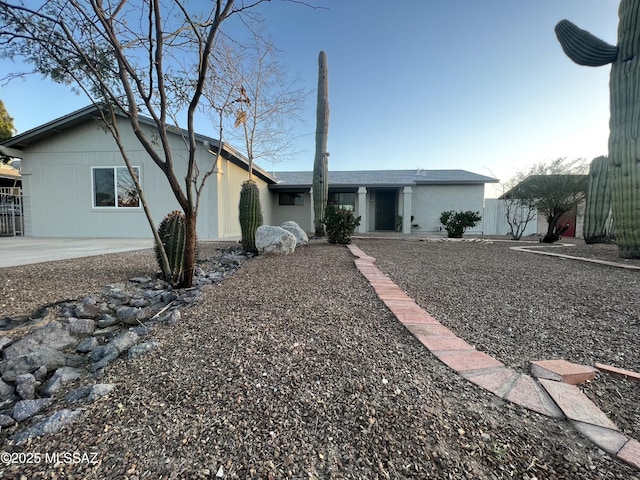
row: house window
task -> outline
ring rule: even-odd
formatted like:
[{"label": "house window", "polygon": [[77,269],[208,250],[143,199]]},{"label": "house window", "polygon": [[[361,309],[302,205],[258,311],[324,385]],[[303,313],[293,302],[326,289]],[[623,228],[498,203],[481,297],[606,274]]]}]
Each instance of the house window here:
[{"label": "house window", "polygon": [[279,192],[279,206],[304,206],[304,192]]},{"label": "house window", "polygon": [[335,205],[342,209],[351,211],[355,211],[355,193],[351,192],[329,192],[328,204]]},{"label": "house window", "polygon": [[[140,208],[140,202],[136,191],[134,182],[126,167],[96,167],[92,169],[93,191],[93,207],[128,208]],[[133,167],[136,177],[140,179],[139,172],[139,167]]]}]

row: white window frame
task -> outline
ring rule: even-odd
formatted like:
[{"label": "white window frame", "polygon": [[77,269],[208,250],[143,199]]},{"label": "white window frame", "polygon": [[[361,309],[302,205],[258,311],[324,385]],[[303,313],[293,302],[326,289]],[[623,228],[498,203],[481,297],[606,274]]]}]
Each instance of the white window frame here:
[{"label": "white window frame", "polygon": [[[128,169],[124,166],[121,165],[117,166],[112,166],[106,165],[104,166],[95,166],[91,167],[91,181],[92,203],[92,208],[99,210],[111,210],[132,211],[136,211],[142,209],[142,203],[138,197],[138,206],[118,206],[118,169],[124,169],[127,175],[129,175]],[[96,205],[95,176],[95,170],[106,170],[109,169],[113,169],[114,185],[113,183],[115,201],[113,206],[104,206]],[[140,166],[132,166],[133,170],[137,171],[139,182],[141,177],[141,170]]]}]

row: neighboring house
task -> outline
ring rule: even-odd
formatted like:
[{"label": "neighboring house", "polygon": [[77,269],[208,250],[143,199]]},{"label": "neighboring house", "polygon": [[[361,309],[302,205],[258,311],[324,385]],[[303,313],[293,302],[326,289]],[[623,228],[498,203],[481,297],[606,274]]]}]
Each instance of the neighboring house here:
[{"label": "neighboring house", "polygon": [[[526,178],[498,198],[496,207],[499,215],[505,216],[505,209],[504,204],[506,199],[510,198],[519,190],[527,192],[534,192],[538,189],[548,190],[549,189],[562,192],[564,186],[570,189],[576,188],[574,186],[584,184],[585,188],[589,177],[585,175],[566,174],[568,175],[555,175],[551,176],[541,175],[533,175]],[[586,202],[583,197],[576,207],[570,210],[560,217],[557,223],[558,228],[567,227],[562,236],[570,238],[579,237],[583,237],[584,214]],[[544,236],[548,228],[548,222],[546,216],[537,211],[535,217],[528,225],[523,237],[530,235]],[[505,219],[502,225],[506,230],[505,234],[509,234]],[[544,181],[538,185],[540,178]],[[555,178],[552,182],[548,178]]]},{"label": "neighboring house", "polygon": [[[132,187],[132,181],[113,139],[100,125],[95,106],[82,109],[6,140],[0,147],[21,158],[25,235],[42,237],[121,237],[142,238],[151,236],[146,218]],[[496,183],[497,179],[461,170],[420,170],[329,171],[329,201],[350,209],[363,218],[358,231],[441,232],[439,217],[444,210],[470,210],[483,212],[484,183]],[[241,185],[248,176],[248,160],[231,146],[224,144],[222,156],[204,190],[199,210],[197,231],[200,239],[234,239],[240,236],[238,209]],[[276,225],[292,219],[308,232],[313,232],[312,172],[269,172],[254,166],[254,177],[260,187],[264,224]],[[165,176],[149,157],[131,131],[127,119],[121,117],[123,142],[139,177],[154,219],[158,223],[168,212],[179,208]],[[214,158],[207,149],[216,150],[218,140],[197,134],[198,162],[203,171],[212,166]],[[182,178],[186,169],[186,148],[182,138],[184,131],[176,129],[171,138],[178,178]],[[143,120],[143,126],[152,134],[155,124],[150,120]],[[483,233],[482,223],[468,233]]]}]

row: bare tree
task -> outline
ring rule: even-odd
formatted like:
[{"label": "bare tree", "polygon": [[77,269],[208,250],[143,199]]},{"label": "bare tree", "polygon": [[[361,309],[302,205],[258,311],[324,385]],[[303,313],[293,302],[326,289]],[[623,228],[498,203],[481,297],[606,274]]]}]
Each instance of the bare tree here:
[{"label": "bare tree", "polygon": [[[243,149],[251,166],[259,159],[275,163],[281,162],[294,157],[296,153],[293,149],[295,137],[293,133],[295,127],[304,122],[303,115],[304,100],[308,94],[299,85],[299,79],[290,77],[287,68],[279,59],[280,52],[261,30],[252,30],[249,41],[245,43],[234,41],[221,42],[211,61],[211,72],[203,93],[216,115],[211,120],[219,126],[220,136]],[[250,168],[249,179],[253,175]]]},{"label": "bare tree", "polygon": [[530,222],[536,218],[537,214],[537,207],[535,199],[527,198],[519,198],[516,192],[511,192],[518,182],[514,180],[510,182],[505,188],[506,192],[500,198],[504,207],[504,214],[507,222],[510,228],[510,234],[513,240],[520,240]]},{"label": "bare tree", "polygon": [[254,162],[259,158],[272,162],[282,161],[293,153],[291,148],[294,138],[291,133],[303,121],[301,116],[303,111],[304,91],[296,85],[297,79],[289,80],[286,69],[278,59],[279,52],[261,31],[252,30],[250,40],[245,44],[230,41],[221,43],[211,62],[211,74],[203,92],[212,106],[211,117],[213,122],[218,124],[219,138],[227,138],[243,147],[249,162],[248,179],[243,183],[240,195],[239,212],[243,249],[256,252],[255,233],[262,222],[262,216],[258,185],[253,178]]},{"label": "bare tree", "polygon": [[[202,94],[221,25],[230,17],[248,10],[265,1],[236,2],[232,0],[187,3],[180,0],[160,0],[105,2],[101,0],[47,0],[34,7],[0,1],[0,55],[33,64],[33,73],[40,73],[57,82],[71,85],[101,107],[104,123],[116,142],[137,189],[159,248],[164,252],[143,195],[122,142],[117,116],[124,116],[140,144],[166,177],[172,192],[186,216],[186,238],[183,288],[191,285],[195,263],[196,223],[201,192],[215,165],[203,169],[197,165],[194,117],[203,102]],[[176,132],[180,115],[185,118],[186,173],[182,179],[175,169],[178,159],[170,147],[170,132]],[[150,134],[142,126],[141,115],[150,117],[157,128]],[[163,273],[167,274],[166,254],[163,253]]]}]

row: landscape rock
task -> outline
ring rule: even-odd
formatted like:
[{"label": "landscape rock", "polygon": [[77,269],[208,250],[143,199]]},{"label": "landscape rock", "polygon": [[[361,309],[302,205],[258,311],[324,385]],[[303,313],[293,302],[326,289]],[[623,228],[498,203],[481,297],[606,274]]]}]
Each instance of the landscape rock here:
[{"label": "landscape rock", "polygon": [[77,348],[76,346],[76,351],[82,353],[86,353],[90,352],[96,348],[99,344],[97,339],[93,336],[90,336],[92,337],[87,338],[78,344]]},{"label": "landscape rock", "polygon": [[167,291],[169,292],[165,292],[161,295],[162,301],[162,302],[167,303],[167,304],[175,301],[179,298],[179,294],[177,292],[173,291]]},{"label": "landscape rock", "polygon": [[87,402],[93,402],[98,399],[109,394],[117,385],[112,383],[110,384],[96,384],[92,386],[87,397]]},{"label": "landscape rock", "polygon": [[17,375],[16,380],[16,392],[20,398],[26,400],[35,398],[35,391],[37,382],[35,376],[29,373]]},{"label": "landscape rock", "polygon": [[116,386],[115,384],[95,384],[93,385],[86,385],[73,390],[66,395],[65,400],[69,403],[75,403],[81,400],[85,400],[89,403],[109,394]]},{"label": "landscape rock", "polygon": [[42,410],[52,403],[53,399],[51,398],[41,398],[39,399],[21,400],[15,403],[12,414],[13,419],[19,422],[28,419]]},{"label": "landscape rock", "polygon": [[96,325],[99,329],[103,329],[109,327],[118,323],[118,319],[113,316],[108,314],[104,314],[103,316],[98,319]]},{"label": "landscape rock", "polygon": [[0,336],[0,350],[1,350],[12,343],[13,341],[13,339],[6,336],[2,336],[1,338]]},{"label": "landscape rock", "polygon": [[140,310],[139,308],[127,306],[121,306],[116,311],[116,318],[123,323],[127,323],[133,321],[133,323],[137,323],[137,318],[136,320],[137,315]]},{"label": "landscape rock", "polygon": [[37,381],[41,381],[45,379],[48,373],[48,369],[45,364],[34,371],[33,374],[35,378]]},{"label": "landscape rock", "polygon": [[95,299],[90,297],[85,297],[82,301],[75,306],[74,312],[76,317],[80,318],[91,319],[95,319],[103,313],[100,307],[95,303],[97,303]]},{"label": "landscape rock", "polygon": [[82,399],[86,398],[92,390],[92,386],[88,385],[83,386],[70,391],[65,397],[65,400],[69,403],[73,403],[77,402]]},{"label": "landscape rock", "polygon": [[27,429],[11,436],[9,439],[17,443],[21,442],[30,438],[57,433],[59,431],[65,426],[75,420],[76,417],[81,413],[81,409],[73,410],[64,409],[55,413],[46,419]]},{"label": "landscape rock", "polygon": [[141,343],[134,346],[129,349],[128,356],[129,359],[133,359],[138,357],[160,346],[160,343],[155,341],[151,341],[149,342]]},{"label": "landscape rock", "polygon": [[264,225],[257,228],[255,236],[256,246],[260,254],[290,254],[295,250],[296,244],[296,237],[290,232],[281,227]]},{"label": "landscape rock", "polygon": [[63,387],[63,385],[78,379],[82,377],[82,371],[76,368],[69,367],[64,367],[57,369],[53,375],[45,384],[42,390],[42,395],[47,396],[52,396]]},{"label": "landscape rock", "polygon": [[15,388],[12,386],[6,383],[2,380],[0,378],[0,401],[14,400],[16,397],[15,392]]},{"label": "landscape rock", "polygon": [[10,416],[5,414],[0,414],[0,429],[9,427],[15,424],[16,423],[14,419]]},{"label": "landscape rock", "polygon": [[75,368],[85,367],[89,363],[88,358],[84,355],[77,354],[73,354],[66,357],[65,366]]},{"label": "landscape rock", "polygon": [[304,230],[294,221],[287,221],[280,226],[294,235],[296,239],[296,246],[306,245],[308,242],[308,236]]},{"label": "landscape rock", "polygon": [[181,317],[181,313],[179,310],[175,309],[167,313],[167,315],[162,318],[162,321],[169,325],[174,325],[180,321]]},{"label": "landscape rock", "polygon": [[30,334],[15,342],[11,345],[3,349],[3,356],[5,360],[10,360],[44,348],[58,350],[63,349],[76,344],[79,341],[70,335],[69,330],[57,322],[51,322],[43,327],[36,329]]},{"label": "landscape rock", "polygon": [[96,323],[94,320],[87,318],[69,318],[67,321],[67,327],[70,334],[74,336],[81,337],[88,336],[92,335],[95,330]]},{"label": "landscape rock", "polygon": [[17,375],[25,373],[32,373],[44,365],[49,372],[65,365],[65,355],[59,351],[49,348],[41,348],[43,349],[15,358],[0,362],[0,371],[2,379],[9,382],[15,382]]},{"label": "landscape rock", "polygon": [[97,347],[92,353],[90,359],[93,364],[90,368],[90,372],[95,372],[103,368],[116,359],[134,345],[135,345],[139,338],[135,332],[127,331],[122,333],[113,339],[106,345]]}]

